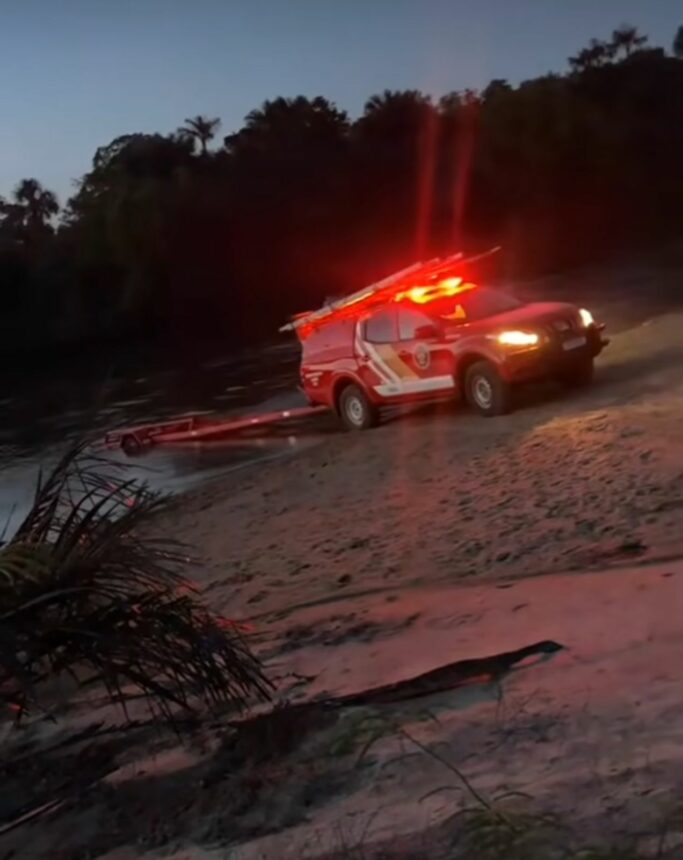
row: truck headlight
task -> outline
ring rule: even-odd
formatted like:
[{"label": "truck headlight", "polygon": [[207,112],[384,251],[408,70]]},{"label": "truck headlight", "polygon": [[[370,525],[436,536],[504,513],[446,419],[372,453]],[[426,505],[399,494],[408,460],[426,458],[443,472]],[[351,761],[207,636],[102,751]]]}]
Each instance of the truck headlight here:
[{"label": "truck headlight", "polygon": [[528,347],[537,345],[539,341],[539,336],[535,333],[514,330],[501,332],[497,338],[499,343],[506,346]]},{"label": "truck headlight", "polygon": [[594,323],[594,318],[590,311],[584,308],[579,309],[579,313],[583,326],[587,328]]}]

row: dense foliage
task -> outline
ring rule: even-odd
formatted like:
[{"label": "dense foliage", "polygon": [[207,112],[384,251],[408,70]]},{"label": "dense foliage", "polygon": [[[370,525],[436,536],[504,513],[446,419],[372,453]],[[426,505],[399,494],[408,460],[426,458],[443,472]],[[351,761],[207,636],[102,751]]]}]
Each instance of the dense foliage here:
[{"label": "dense foliage", "polygon": [[258,661],[250,652],[233,623],[209,611],[183,573],[190,563],[182,545],[150,533],[149,517],[163,505],[163,499],[121,475],[119,468],[76,447],[70,449],[38,486],[33,505],[10,541],[0,544],[0,714],[8,707],[19,714],[45,704],[47,688],[68,678],[82,690],[104,687],[112,700],[123,704],[130,693],[145,695],[155,712],[168,716],[202,703],[242,708],[257,699],[268,699],[271,688]]},{"label": "dense foliage", "polygon": [[191,342],[269,336],[286,315],[434,252],[501,242],[508,274],[539,272],[597,258],[600,253],[680,234],[683,217],[683,28],[674,37],[672,53],[650,46],[634,27],[621,27],[605,42],[595,40],[569,60],[569,71],[513,85],[495,79],[481,92],[453,92],[436,102],[417,91],[387,92],[370,98],[356,122],[324,98],[278,98],[249,113],[242,129],[217,144],[218,119],[194,116],[175,134],[127,134],[98,149],[89,170],[57,219],[57,200],[33,179],[20,183],[11,201],[0,201],[0,287],[4,294],[0,344],[29,347],[133,335]]}]

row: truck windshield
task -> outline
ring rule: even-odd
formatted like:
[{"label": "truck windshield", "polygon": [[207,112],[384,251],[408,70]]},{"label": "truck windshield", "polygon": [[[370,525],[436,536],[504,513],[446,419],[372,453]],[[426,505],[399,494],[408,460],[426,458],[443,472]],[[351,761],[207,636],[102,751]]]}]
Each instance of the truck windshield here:
[{"label": "truck windshield", "polygon": [[521,307],[523,303],[508,294],[486,287],[480,287],[449,298],[437,299],[429,303],[428,311],[431,316],[450,324],[462,324],[480,320]]}]

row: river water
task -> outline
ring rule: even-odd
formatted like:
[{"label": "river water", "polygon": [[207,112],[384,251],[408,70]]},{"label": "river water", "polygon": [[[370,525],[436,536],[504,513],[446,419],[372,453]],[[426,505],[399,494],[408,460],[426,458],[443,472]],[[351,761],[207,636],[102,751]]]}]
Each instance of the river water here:
[{"label": "river water", "polygon": [[[86,435],[100,439],[108,429],[159,420],[187,413],[228,415],[288,408],[305,403],[297,387],[299,350],[288,344],[238,354],[175,370],[161,369],[142,376],[130,369],[114,375],[101,369],[52,375],[44,368],[32,375],[3,373],[0,391],[0,531],[12,532],[29,506],[39,471],[50,467],[69,443]],[[127,477],[137,477],[153,488],[173,493],[219,476],[246,464],[286,455],[320,439],[323,434],[335,431],[329,421],[317,421],[291,427],[283,425],[279,432],[250,440],[229,440],[206,445],[160,446],[134,460],[115,450],[111,458],[125,461],[131,470]]]}]

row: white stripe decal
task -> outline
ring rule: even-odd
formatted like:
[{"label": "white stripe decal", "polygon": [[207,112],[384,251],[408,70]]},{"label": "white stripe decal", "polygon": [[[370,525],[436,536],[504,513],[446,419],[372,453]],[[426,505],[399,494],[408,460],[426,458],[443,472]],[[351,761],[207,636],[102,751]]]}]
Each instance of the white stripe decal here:
[{"label": "white stripe decal", "polygon": [[366,342],[364,345],[373,361],[373,366],[377,366],[382,368],[383,372],[382,376],[389,379],[392,382],[396,384],[401,384],[401,380],[397,373],[391,368],[386,363],[373,346]]},{"label": "white stripe decal", "polygon": [[405,381],[398,385],[386,385],[374,386],[377,393],[385,397],[416,393],[451,389],[455,387],[455,382],[452,376],[445,375],[431,378]]},{"label": "white stripe decal", "polygon": [[356,324],[355,340],[357,353],[363,357],[367,357],[370,361],[370,366],[375,374],[387,384],[391,385],[393,381],[390,375],[382,370],[382,365],[372,360],[369,344],[362,340],[360,333],[362,323],[359,320]]}]

